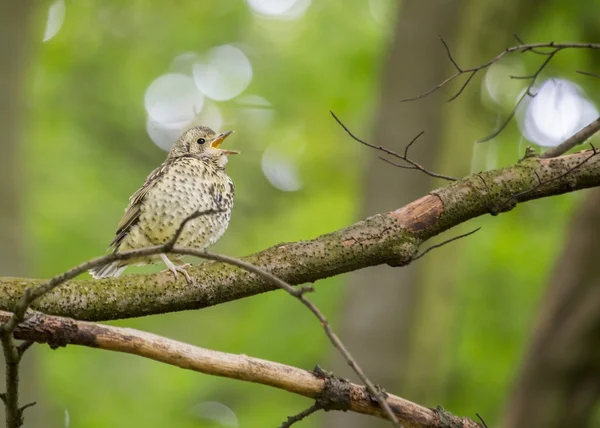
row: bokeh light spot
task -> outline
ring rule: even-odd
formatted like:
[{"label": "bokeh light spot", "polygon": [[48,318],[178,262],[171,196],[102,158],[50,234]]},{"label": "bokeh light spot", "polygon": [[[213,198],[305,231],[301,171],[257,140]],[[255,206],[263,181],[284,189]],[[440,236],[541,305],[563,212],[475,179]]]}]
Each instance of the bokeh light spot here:
[{"label": "bokeh light spot", "polygon": [[198,60],[199,57],[197,53],[192,51],[187,51],[189,52],[184,52],[175,57],[171,63],[170,70],[176,73],[188,74],[192,73],[194,63]]},{"label": "bokeh light spot", "polygon": [[209,51],[204,60],[197,60],[193,66],[193,74],[195,82],[199,90],[209,98],[218,101],[222,101],[229,100],[237,96],[245,90],[252,80],[252,67],[249,60],[242,50],[232,45],[223,45],[214,48]]},{"label": "bokeh light spot", "polygon": [[294,157],[285,154],[276,146],[272,145],[264,151],[261,161],[261,165],[263,173],[269,182],[276,188],[283,191],[291,192],[300,190],[303,186],[302,182],[300,178]]},{"label": "bokeh light spot", "polygon": [[524,137],[531,142],[541,146],[549,147],[557,145],[590,123],[598,117],[598,111],[593,103],[586,98],[581,88],[573,82],[563,79],[548,79],[534,89],[535,97],[526,99],[518,117],[519,126]]},{"label": "bokeh light spot", "polygon": [[150,138],[157,146],[166,151],[168,151],[183,132],[194,125],[203,125],[208,126],[219,133],[223,121],[220,109],[213,103],[205,102],[203,109],[192,121],[176,122],[158,122],[153,120],[149,115],[146,124],[146,129]]},{"label": "bokeh light spot", "polygon": [[311,0],[246,0],[251,9],[256,13],[267,17],[283,19],[297,19],[304,15],[311,3]]},{"label": "bokeh light spot", "polygon": [[189,76],[178,73],[167,73],[157,78],[148,88],[145,94],[145,107],[148,114],[156,123],[171,123],[191,122],[194,118],[202,109],[204,101],[204,97],[197,88],[193,79]]},{"label": "bokeh light spot", "polygon": [[206,420],[218,423],[221,427],[235,428],[239,427],[239,421],[234,411],[224,404],[217,402],[210,402],[202,402],[195,405],[191,408],[191,413],[199,419]]},{"label": "bokeh light spot", "polygon": [[528,82],[521,79],[513,79],[509,76],[520,76],[525,74],[525,69],[521,61],[510,58],[494,64],[488,68],[482,81],[482,94],[487,94],[492,102],[492,107],[501,107],[501,110],[514,108],[514,100]]},{"label": "bokeh light spot", "polygon": [[275,113],[270,102],[264,98],[256,95],[248,95],[241,97],[237,100],[237,104],[240,108],[239,117],[242,121],[252,125],[253,130],[258,131],[266,129],[271,123],[274,117]]},{"label": "bokeh light spot", "polygon": [[62,26],[64,22],[66,13],[66,5],[64,0],[57,0],[51,4],[48,11],[48,17],[44,34],[43,39],[43,43],[51,39],[58,33]]}]

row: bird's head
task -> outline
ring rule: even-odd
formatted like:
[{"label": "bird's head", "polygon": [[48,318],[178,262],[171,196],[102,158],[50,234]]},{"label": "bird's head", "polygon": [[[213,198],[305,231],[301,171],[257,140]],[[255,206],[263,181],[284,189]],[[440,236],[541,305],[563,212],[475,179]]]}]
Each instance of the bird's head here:
[{"label": "bird's head", "polygon": [[196,155],[200,157],[204,157],[223,168],[227,162],[227,155],[236,154],[240,152],[233,150],[226,150],[219,148],[224,139],[234,132],[229,131],[218,134],[210,128],[205,126],[196,126],[185,131],[174,144],[169,153],[169,157],[175,157],[189,154]]}]

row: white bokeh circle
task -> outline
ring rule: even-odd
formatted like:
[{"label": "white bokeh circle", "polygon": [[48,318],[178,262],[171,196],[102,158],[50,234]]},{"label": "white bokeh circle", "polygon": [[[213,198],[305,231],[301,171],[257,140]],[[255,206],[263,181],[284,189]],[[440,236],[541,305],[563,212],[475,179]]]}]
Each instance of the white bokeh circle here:
[{"label": "white bokeh circle", "polygon": [[204,97],[195,84],[194,80],[189,76],[179,73],[168,73],[159,77],[153,81],[146,91],[144,101],[145,108],[147,113],[154,122],[171,124],[185,122],[191,122],[202,109],[204,102]]},{"label": "white bokeh circle", "polygon": [[193,66],[193,75],[196,86],[205,96],[216,101],[224,101],[229,100],[239,95],[247,88],[251,81],[253,75],[250,61],[243,51],[237,47],[232,45],[222,45],[209,50],[204,59],[196,61]]},{"label": "white bokeh circle", "polygon": [[543,82],[533,90],[535,97],[528,97],[519,110],[518,123],[524,137],[531,142],[541,146],[548,147],[556,146],[597,118],[599,114],[595,105],[587,99],[581,88],[570,80],[553,78]]},{"label": "white bokeh circle", "polygon": [[263,173],[272,186],[280,190],[288,192],[297,191],[301,189],[303,185],[297,166],[297,158],[284,154],[277,146],[273,145],[264,150],[261,160],[261,166]]},{"label": "white bokeh circle", "polygon": [[43,43],[51,39],[58,33],[62,26],[64,22],[66,13],[66,4],[64,0],[55,0],[50,6],[48,12],[48,17],[44,34],[43,39]]}]

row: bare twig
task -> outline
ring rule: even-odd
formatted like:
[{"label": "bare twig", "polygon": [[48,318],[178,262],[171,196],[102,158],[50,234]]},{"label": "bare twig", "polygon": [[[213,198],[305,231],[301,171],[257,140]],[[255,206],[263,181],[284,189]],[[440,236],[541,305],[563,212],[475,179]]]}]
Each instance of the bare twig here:
[{"label": "bare twig", "polygon": [[[446,79],[434,87],[416,96],[408,98],[402,99],[401,102],[405,102],[417,100],[423,98],[440,89],[457,78],[463,75],[476,73],[489,67],[507,55],[516,52],[524,53],[528,51],[538,50],[534,53],[543,53],[538,49],[550,49],[550,52],[544,53],[549,56],[555,54],[555,51],[566,49],[600,49],[600,44],[596,43],[556,43],[552,42],[528,44],[521,44],[507,48],[502,52],[487,62],[475,67],[467,68],[458,67],[449,50],[446,43],[442,38],[442,42],[446,48],[450,59],[457,68],[457,72]],[[456,98],[455,95],[452,99]]]},{"label": "bare twig", "polygon": [[32,341],[24,341],[19,345],[17,346],[17,350],[20,356],[21,356],[36,342]]},{"label": "bare twig", "polygon": [[[494,138],[502,132],[510,122],[518,109],[526,98],[534,96],[532,90],[539,76],[558,52],[565,49],[600,49],[600,44],[592,43],[556,43],[552,42],[544,43],[524,44],[517,34],[514,34],[515,39],[521,44],[506,49],[487,62],[475,67],[467,68],[460,67],[454,58],[446,41],[441,36],[440,38],[449,59],[457,71],[451,76],[432,88],[416,96],[403,99],[401,102],[405,102],[417,100],[425,97],[440,89],[460,76],[466,75],[467,77],[457,92],[452,95],[448,101],[451,102],[461,95],[473,78],[477,73],[488,68],[500,60],[507,55],[516,52],[524,53],[530,51],[534,54],[548,56],[537,69],[535,73],[525,76],[509,76],[513,79],[526,79],[531,81],[526,89],[520,97],[509,115],[496,130],[489,135],[478,140],[478,142],[485,142]],[[577,71],[581,73],[594,76],[594,74],[585,72]],[[549,49],[545,52],[543,49]]]},{"label": "bare twig", "polygon": [[457,71],[457,72],[462,73],[463,71],[462,69],[457,63],[453,57],[450,49],[446,41],[440,36],[438,36],[446,51],[447,55],[449,59],[452,63]]},{"label": "bare twig", "polygon": [[509,115],[501,125],[493,132],[489,135],[476,141],[478,142],[486,142],[498,136],[507,126],[515,115],[517,110],[526,98],[536,96],[531,92],[540,74],[546,67],[553,58],[555,54],[559,52],[562,48],[557,48],[550,53],[544,61],[538,68],[535,73],[529,76],[512,76],[510,78],[531,79],[531,81],[526,89],[520,97]]},{"label": "bare twig", "polygon": [[551,158],[559,156],[565,153],[569,150],[578,145],[584,142],[600,130],[600,117],[599,117],[559,145],[553,148],[548,150],[539,156],[542,158]]},{"label": "bare twig", "polygon": [[520,198],[528,194],[536,191],[542,187],[547,185],[555,181],[560,180],[564,178],[575,171],[580,168],[594,157],[600,153],[597,148],[590,143],[592,153],[588,156],[564,172],[548,180],[543,181],[538,177],[538,184],[535,186],[529,189],[512,195],[512,198]]},{"label": "bare twig", "polygon": [[[15,306],[12,317],[0,326],[0,339],[6,363],[6,375],[5,384],[6,392],[1,396],[5,406],[6,428],[20,428],[23,424],[23,411],[35,403],[19,407],[19,363],[24,353],[34,342],[27,341],[16,347],[13,337],[13,333],[16,328],[25,318],[26,312],[33,302],[61,284],[86,270],[86,266],[95,267],[103,260],[110,257],[111,255],[102,258],[96,259],[95,264],[87,262],[66,273],[53,278],[41,286],[31,288],[27,288]],[[187,222],[200,216],[218,212],[212,209],[202,212],[197,212],[188,217],[180,226],[171,240],[156,249],[148,254],[154,254],[168,251],[174,245]]]},{"label": "bare twig", "polygon": [[481,421],[481,426],[482,424],[483,428],[488,428],[488,427],[485,421],[482,416],[478,413],[476,413],[477,418]]},{"label": "bare twig", "polygon": [[576,70],[577,73],[588,76],[600,79],[600,75],[598,74],[585,71],[581,70]]},{"label": "bare twig", "polygon": [[426,255],[430,251],[441,247],[452,242],[471,235],[475,233],[481,229],[481,227],[479,227],[467,233],[459,235],[432,246],[428,248],[424,251],[413,258],[413,262],[421,258]]},{"label": "bare twig", "polygon": [[435,173],[426,169],[419,164],[408,157],[408,151],[418,138],[425,133],[421,132],[412,139],[405,148],[404,154],[401,154],[381,146],[377,146],[367,142],[367,141],[361,139],[352,133],[349,129],[331,110],[331,114],[336,121],[352,139],[366,146],[380,151],[403,161],[409,165],[401,165],[384,158],[379,158],[393,165],[401,168],[418,170],[432,177],[439,178],[449,181],[455,181],[458,179],[440,174]]},{"label": "bare twig", "polygon": [[[339,338],[332,330],[326,318],[320,310],[304,296],[305,292],[310,289],[296,288],[268,272],[250,263],[232,257],[186,248],[175,248],[175,244],[186,224],[190,221],[201,216],[216,213],[212,210],[197,212],[187,217],[181,224],[171,239],[162,245],[119,253],[110,254],[79,265],[53,278],[41,286],[27,290],[17,304],[13,315],[10,320],[0,327],[6,341],[5,357],[9,362],[8,351],[8,344],[12,346],[16,360],[15,366],[18,366],[19,353],[12,343],[12,333],[18,324],[23,321],[25,313],[30,304],[49,291],[81,273],[100,265],[116,260],[127,260],[135,257],[166,253],[189,255],[233,265],[257,275],[267,281],[284,290],[295,297],[317,317],[330,341],[365,384],[369,391],[377,400],[395,426],[400,426],[385,398],[369,379]],[[7,401],[17,390],[17,386],[13,384],[9,393],[7,380]],[[18,402],[9,401],[18,409]],[[18,376],[14,380],[18,384]]]},{"label": "bare twig", "polygon": [[[538,55],[543,55],[541,56],[550,55],[550,53],[535,49],[536,48],[532,48],[527,50],[530,51]],[[517,42],[518,43],[522,45],[526,45],[526,44],[520,37],[517,33],[513,33],[513,36]]]},{"label": "bare twig", "polygon": [[180,236],[185,226],[191,221],[195,219],[203,216],[215,214],[223,212],[223,209],[209,209],[202,211],[197,211],[186,218],[182,222],[177,229],[174,234],[163,246],[167,251],[173,247]]},{"label": "bare twig", "polygon": [[333,331],[328,321],[321,311],[311,302],[304,295],[305,291],[301,289],[297,289],[268,272],[242,260],[227,256],[208,252],[184,248],[172,248],[170,252],[176,254],[189,255],[233,265],[257,275],[267,281],[286,291],[291,295],[295,297],[316,316],[333,346],[335,347],[365,385],[371,394],[375,397],[394,425],[400,427],[398,421],[386,400],[379,390],[370,380],[339,338]]},{"label": "bare twig", "polygon": [[312,414],[322,409],[320,405],[315,402],[312,406],[293,416],[288,417],[287,420],[280,425],[280,428],[288,428]]}]

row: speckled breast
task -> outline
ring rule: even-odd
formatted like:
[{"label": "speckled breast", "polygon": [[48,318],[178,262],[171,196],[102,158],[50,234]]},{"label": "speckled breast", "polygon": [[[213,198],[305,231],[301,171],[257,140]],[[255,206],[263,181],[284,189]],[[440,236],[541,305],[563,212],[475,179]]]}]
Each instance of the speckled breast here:
[{"label": "speckled breast", "polygon": [[143,226],[143,232],[153,244],[162,244],[172,237],[184,219],[196,212],[214,209],[222,212],[202,216],[190,221],[183,230],[177,242],[177,246],[203,249],[217,241],[227,229],[230,219],[233,205],[234,189],[232,182],[223,169],[219,169],[196,158],[182,158],[173,164],[162,178],[146,197],[139,224]]}]

